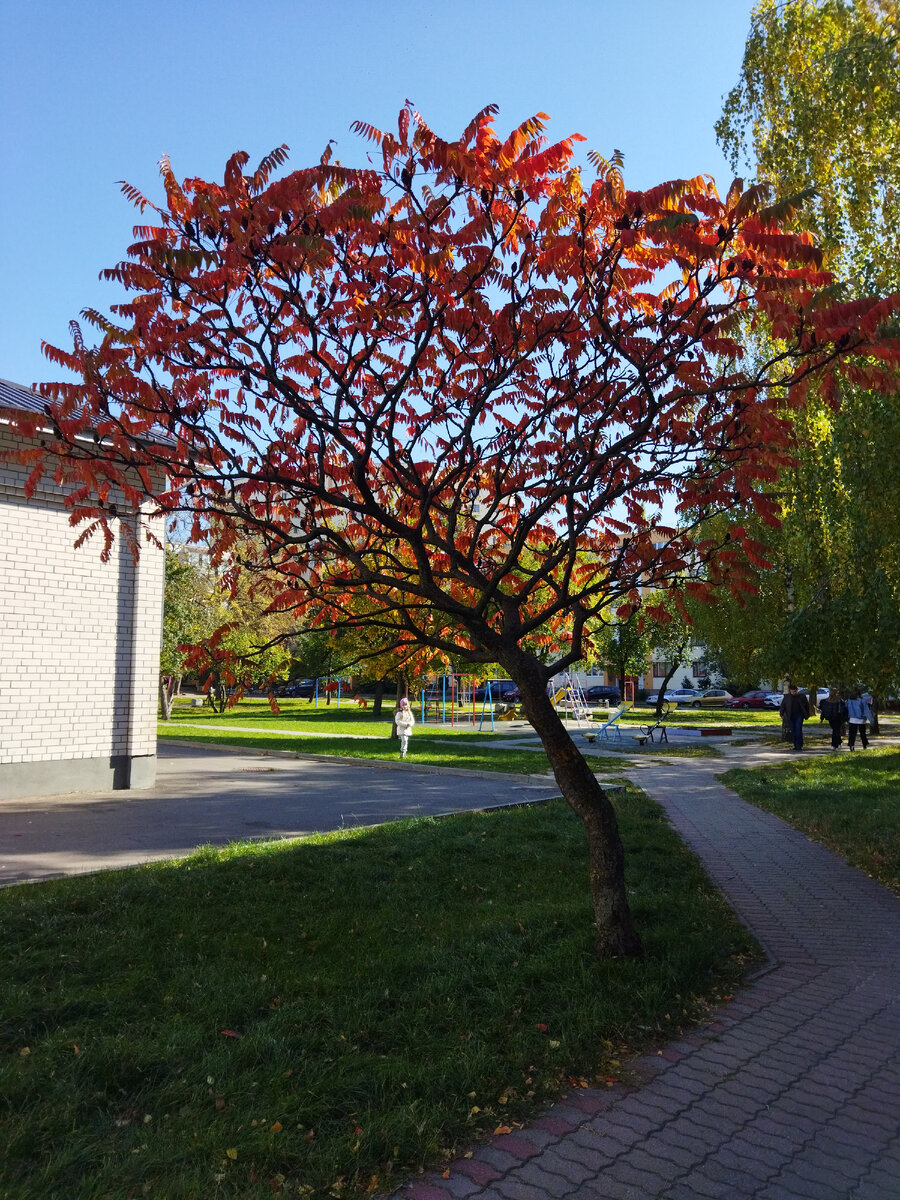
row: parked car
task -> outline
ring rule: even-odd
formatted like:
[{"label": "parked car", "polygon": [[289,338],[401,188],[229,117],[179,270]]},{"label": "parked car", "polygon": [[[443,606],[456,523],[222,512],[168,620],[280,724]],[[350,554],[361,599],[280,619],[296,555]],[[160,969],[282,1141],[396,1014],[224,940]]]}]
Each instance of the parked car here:
[{"label": "parked car", "polygon": [[766,699],[769,694],[766,690],[753,690],[745,693],[726,702],[726,707],[734,709],[764,709]]},{"label": "parked car", "polygon": [[312,699],[316,693],[316,681],[313,679],[292,680],[279,690],[278,694],[284,697]]},{"label": "parked car", "polygon": [[680,705],[689,706],[693,708],[714,707],[724,707],[728,701],[735,698],[729,692],[723,689],[709,688],[696,694],[693,698],[679,702]]},{"label": "parked car", "polygon": [[487,684],[490,683],[490,699],[492,703],[501,702],[508,702],[513,703],[521,700],[521,694],[518,687],[513,681],[506,679],[492,679],[474,689],[473,697],[476,702],[484,702],[487,698]]},{"label": "parked car", "polygon": [[617,705],[621,702],[621,693],[619,687],[612,685],[594,685],[586,689],[585,694],[585,700],[589,703],[609,702],[610,704]]},{"label": "parked car", "polygon": [[[779,708],[785,694],[781,692],[771,692],[766,697],[764,702],[767,707],[775,708]],[[816,704],[819,705],[823,700],[828,698],[831,689],[828,687],[821,687],[817,689],[817,695]],[[804,695],[809,695],[809,690],[806,688],[801,688],[797,690]]]},{"label": "parked car", "polygon": [[[665,691],[664,700],[676,704],[689,702],[700,694],[697,689],[681,688],[670,691]],[[658,691],[646,697],[645,703],[651,705],[656,705],[658,701]]]}]

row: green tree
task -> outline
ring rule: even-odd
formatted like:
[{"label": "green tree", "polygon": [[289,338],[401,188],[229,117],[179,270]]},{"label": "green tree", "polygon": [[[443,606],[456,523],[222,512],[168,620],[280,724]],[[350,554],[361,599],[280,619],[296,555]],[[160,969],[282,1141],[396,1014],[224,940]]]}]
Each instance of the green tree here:
[{"label": "green tree", "polygon": [[649,619],[645,626],[646,637],[652,649],[663,656],[668,668],[662,683],[657,692],[656,715],[661,716],[665,702],[666,690],[678,670],[687,663],[691,649],[697,639],[694,622],[682,596],[677,592],[658,592],[644,598],[644,609]]},{"label": "green tree", "polygon": [[163,719],[168,720],[171,714],[173,696],[179,691],[187,654],[178,647],[199,643],[216,631],[216,623],[208,603],[211,589],[206,573],[184,552],[169,546],[165,553],[165,583],[163,625],[160,661],[160,703]]},{"label": "green tree", "polygon": [[633,676],[640,676],[646,671],[651,651],[653,647],[648,625],[639,609],[625,617],[613,617],[594,634],[595,653],[605,670],[614,672],[620,690],[624,698],[626,678]]},{"label": "green tree", "polygon": [[294,631],[294,619],[273,607],[274,593],[272,580],[261,574],[230,576],[217,573],[208,562],[192,558],[182,550],[168,547],[166,554],[166,583],[161,660],[161,707],[164,720],[171,715],[171,699],[183,673],[196,673],[207,693],[208,702],[218,711],[223,711],[235,696],[238,700],[247,687],[266,686],[275,678],[288,672],[291,657],[289,643]]},{"label": "green tree", "polygon": [[900,124],[900,4],[898,0],[761,0],[754,8],[739,81],[729,94],[715,131],[736,172],[745,164],[759,179],[771,182],[782,195],[797,194],[812,185],[816,194],[802,212],[804,225],[817,231],[831,269],[858,292],[870,288],[890,292],[900,286],[900,157],[897,137]]},{"label": "green tree", "polygon": [[[900,673],[900,553],[896,531],[900,509],[900,425],[896,397],[897,380],[885,373],[878,392],[845,381],[828,394],[814,394],[807,408],[794,416],[798,465],[782,474],[779,491],[782,527],[775,535],[751,518],[754,534],[769,545],[770,569],[756,568],[758,593],[707,617],[705,636],[727,661],[747,667],[748,673],[838,684],[865,681],[878,696],[896,687]],[[728,97],[716,133],[736,169],[742,161],[783,196],[814,188],[800,219],[817,231],[837,291],[851,303],[871,285],[891,290],[900,286],[900,12],[899,0],[761,0],[754,10],[739,81]]]}]

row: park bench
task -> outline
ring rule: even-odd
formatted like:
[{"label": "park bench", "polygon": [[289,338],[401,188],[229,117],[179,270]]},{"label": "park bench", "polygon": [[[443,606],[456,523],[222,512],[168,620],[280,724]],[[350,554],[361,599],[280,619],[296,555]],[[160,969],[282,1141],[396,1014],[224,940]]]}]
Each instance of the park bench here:
[{"label": "park bench", "polygon": [[668,743],[668,737],[665,722],[670,712],[670,706],[667,701],[663,706],[660,714],[654,722],[640,725],[638,731],[631,734],[639,745],[644,745],[648,742],[654,743],[654,735],[659,732],[659,743]]}]

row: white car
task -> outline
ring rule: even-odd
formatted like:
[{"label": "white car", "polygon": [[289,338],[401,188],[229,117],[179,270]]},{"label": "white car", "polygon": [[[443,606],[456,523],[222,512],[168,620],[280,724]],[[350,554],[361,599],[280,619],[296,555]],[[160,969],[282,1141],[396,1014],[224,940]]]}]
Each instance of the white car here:
[{"label": "white car", "polygon": [[[687,703],[700,693],[695,689],[680,688],[673,691],[666,691],[664,698],[665,701],[669,701],[676,704],[681,703]],[[658,700],[658,691],[646,697],[644,703],[652,705],[656,704]]]},{"label": "white car", "polygon": [[[769,707],[779,708],[785,693],[777,692],[772,692],[764,700],[765,705]],[[827,687],[820,687],[817,690],[816,706],[820,705],[822,701],[829,697],[831,689]],[[810,691],[806,688],[800,688],[800,693],[808,696]]]}]

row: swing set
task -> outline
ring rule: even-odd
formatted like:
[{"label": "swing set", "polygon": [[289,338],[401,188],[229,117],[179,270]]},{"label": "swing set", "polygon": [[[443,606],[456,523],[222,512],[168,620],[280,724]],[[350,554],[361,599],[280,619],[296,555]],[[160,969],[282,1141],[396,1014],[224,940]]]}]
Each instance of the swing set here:
[{"label": "swing set", "polygon": [[480,732],[488,722],[491,732],[495,731],[495,719],[509,719],[496,713],[497,705],[506,703],[500,697],[492,695],[491,681],[487,679],[482,690],[476,677],[453,673],[427,677],[423,682],[419,697],[420,719],[421,724],[477,727]]}]

